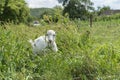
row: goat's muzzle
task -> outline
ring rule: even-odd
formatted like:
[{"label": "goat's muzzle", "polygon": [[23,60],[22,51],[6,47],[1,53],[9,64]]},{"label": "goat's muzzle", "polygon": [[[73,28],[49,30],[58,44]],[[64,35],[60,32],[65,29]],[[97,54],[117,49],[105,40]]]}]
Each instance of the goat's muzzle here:
[{"label": "goat's muzzle", "polygon": [[52,40],[49,40],[50,45],[52,42]]}]

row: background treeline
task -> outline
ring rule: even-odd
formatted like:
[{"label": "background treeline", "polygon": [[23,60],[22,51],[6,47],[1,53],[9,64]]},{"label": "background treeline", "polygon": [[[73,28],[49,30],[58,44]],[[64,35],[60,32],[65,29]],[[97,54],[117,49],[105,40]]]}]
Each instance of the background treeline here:
[{"label": "background treeline", "polygon": [[31,8],[30,11],[31,16],[38,18],[42,18],[41,17],[44,13],[53,14],[54,13],[54,9],[50,8]]}]

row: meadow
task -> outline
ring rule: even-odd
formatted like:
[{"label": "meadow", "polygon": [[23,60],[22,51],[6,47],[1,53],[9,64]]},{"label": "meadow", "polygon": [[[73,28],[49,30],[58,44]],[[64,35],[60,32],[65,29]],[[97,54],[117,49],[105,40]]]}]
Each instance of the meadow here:
[{"label": "meadow", "polygon": [[[89,27],[89,22],[79,21],[75,20],[77,21],[70,21],[66,23],[56,23],[46,24],[35,27],[31,27],[23,24],[15,25],[11,23],[7,23],[4,25],[0,26],[0,80],[120,80],[120,20],[103,21],[93,22],[93,26]],[[47,51],[45,55],[34,55],[32,52],[32,48],[29,42],[27,41],[30,39],[34,39],[40,36],[45,34],[47,29],[52,29],[56,31],[57,35],[56,36],[56,42],[59,50],[58,52],[54,52],[50,50]]]}]

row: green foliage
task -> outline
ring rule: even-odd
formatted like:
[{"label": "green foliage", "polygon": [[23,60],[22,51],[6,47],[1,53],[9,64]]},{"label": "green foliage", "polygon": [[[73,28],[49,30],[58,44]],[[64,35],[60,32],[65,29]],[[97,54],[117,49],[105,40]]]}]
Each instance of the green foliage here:
[{"label": "green foliage", "polygon": [[113,14],[115,15],[111,15],[99,16],[94,17],[94,19],[92,20],[97,21],[107,21],[116,20],[120,19],[120,14]]},{"label": "green foliage", "polygon": [[43,19],[44,22],[49,23],[53,23],[53,22],[57,23],[58,21],[62,21],[60,20],[64,18],[62,15],[62,8],[59,6],[57,6],[51,9],[52,8],[41,8],[31,9],[31,15],[35,17],[37,19]]},{"label": "green foliage", "polygon": [[[78,23],[70,22],[70,21],[65,24],[58,23],[54,24],[45,25],[42,27],[29,27],[25,25],[21,24],[17,25],[9,24],[7,24],[0,26],[0,79],[3,80],[101,80],[99,79],[105,80],[109,80],[120,79],[119,75],[120,73],[119,69],[120,69],[120,38],[119,39],[120,33],[120,28],[119,30],[120,25],[119,20],[115,20],[117,21],[107,22],[95,22],[92,28],[88,27],[88,23],[83,21]],[[39,36],[45,34],[46,30],[49,30],[47,29],[52,29],[56,31],[57,35],[56,36],[56,41],[59,51],[55,53],[54,51],[49,50],[43,55],[36,55],[32,53],[32,48],[28,41],[30,38],[34,39]],[[79,27],[74,27],[78,25],[80,23]]]},{"label": "green foliage", "polygon": [[102,7],[98,7],[98,9],[97,14],[100,15],[102,15],[100,14],[107,10],[110,10],[110,7],[108,6],[104,6],[101,8]]},{"label": "green foliage", "polygon": [[12,0],[2,0],[0,3],[0,20],[3,22],[12,22],[16,23],[25,22],[23,23],[27,22],[27,19],[30,14],[29,15],[29,10],[27,6],[26,5],[25,1],[23,0],[16,1]]},{"label": "green foliage", "polygon": [[63,14],[63,16],[66,12],[67,13],[69,14],[69,18],[73,19],[78,18],[80,18],[82,20],[86,20],[87,19],[89,15],[87,14],[89,14],[89,10],[92,10],[93,9],[92,5],[93,3],[89,0],[68,0],[70,1],[66,0],[68,1],[65,0],[66,3],[64,7]]},{"label": "green foliage", "polygon": [[[63,23],[67,13],[67,19],[68,17],[75,20],[77,18],[83,20],[88,20],[90,17],[90,15],[94,16],[94,19],[93,20],[97,21],[97,20],[99,21],[99,16],[97,19],[96,16],[99,15],[106,10],[110,10],[110,7],[109,6],[105,6],[101,8],[102,7],[98,7],[98,9],[96,13],[96,14],[92,12],[91,14],[90,11],[90,10],[94,10],[93,6],[92,8],[93,3],[89,0],[69,0],[71,1],[67,0],[57,0],[61,3],[62,1],[64,5],[63,4],[64,8],[62,10],[62,8],[58,6],[54,8],[50,9],[52,8],[38,8],[30,9],[30,13],[32,16],[32,18],[28,17],[30,18],[27,20],[32,21],[36,19],[39,20],[37,19],[42,19],[46,22],[48,23],[57,22],[60,20],[61,23],[63,18]],[[111,18],[108,17],[110,16],[102,16],[102,18],[100,16],[100,19],[106,20],[110,20]],[[63,16],[61,15],[64,15],[64,17]]]}]

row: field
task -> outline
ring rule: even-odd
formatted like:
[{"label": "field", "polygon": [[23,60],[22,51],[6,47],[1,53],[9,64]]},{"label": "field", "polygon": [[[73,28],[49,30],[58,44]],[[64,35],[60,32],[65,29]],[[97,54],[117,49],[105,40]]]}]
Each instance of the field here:
[{"label": "field", "polygon": [[[61,23],[40,25],[41,26],[35,27],[31,27],[23,24],[15,25],[10,23],[0,26],[0,80],[120,80],[120,20],[113,20],[109,21],[105,21],[93,22],[93,26],[91,27],[90,28],[88,22],[77,21],[73,22],[70,21],[65,24]],[[56,40],[59,51],[55,53],[50,50],[47,51],[45,55],[34,55],[32,52],[32,48],[29,42],[27,41],[30,39],[34,39],[40,36],[40,35],[44,35],[47,29],[52,29],[56,31],[57,35],[56,36]]]}]

